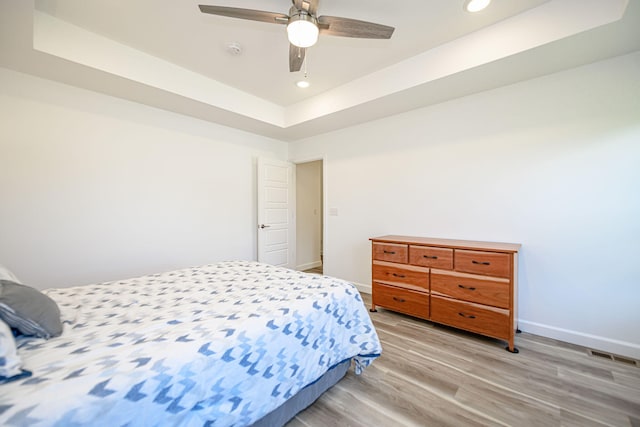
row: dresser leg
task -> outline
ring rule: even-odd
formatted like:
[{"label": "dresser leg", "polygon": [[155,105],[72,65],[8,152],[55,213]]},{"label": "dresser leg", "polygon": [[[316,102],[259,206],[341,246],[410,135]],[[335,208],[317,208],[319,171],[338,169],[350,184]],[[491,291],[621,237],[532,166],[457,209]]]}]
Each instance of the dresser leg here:
[{"label": "dresser leg", "polygon": [[505,350],[510,351],[508,352],[516,354],[519,353],[519,349],[515,347],[514,346],[512,350],[508,345],[506,348],[505,346]]},{"label": "dresser leg", "polygon": [[372,305],[369,311],[372,312],[377,312],[376,306],[372,304]]}]

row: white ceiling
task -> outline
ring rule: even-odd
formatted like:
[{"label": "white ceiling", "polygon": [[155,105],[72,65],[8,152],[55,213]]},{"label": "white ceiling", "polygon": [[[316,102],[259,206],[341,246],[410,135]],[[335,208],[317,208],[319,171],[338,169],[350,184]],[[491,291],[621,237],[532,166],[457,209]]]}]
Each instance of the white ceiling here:
[{"label": "white ceiling", "polygon": [[[317,45],[308,50],[308,72],[312,87],[303,91],[293,84],[303,73],[288,73],[288,45],[284,26],[201,14],[197,4],[213,4],[287,13],[290,3],[286,0],[217,0],[213,1],[175,0],[8,0],[0,2],[0,65],[9,68],[268,136],[291,141],[350,125],[640,49],[640,0],[493,0],[489,8],[475,15],[462,11],[463,0],[406,0],[402,3],[379,0],[319,0],[319,15],[341,16],[394,26],[396,30],[391,40],[366,40],[322,36]],[[229,55],[224,48],[231,42],[238,42],[244,50],[240,56]]]},{"label": "white ceiling", "polygon": [[[386,0],[319,0],[319,15],[341,16],[394,26],[396,30],[391,40],[369,40],[321,36],[316,46],[308,50],[307,75],[313,86],[306,90],[297,89],[295,82],[303,77],[303,72],[288,73],[288,44],[285,26],[202,14],[197,4],[210,4],[287,13],[291,4],[290,0],[115,0],[37,0],[36,7],[50,15],[231,86],[283,106],[292,104],[380,69],[543,3],[549,0],[494,0],[490,8],[481,13],[471,14],[462,9],[463,0],[405,0],[402,5]],[[231,42],[238,42],[244,50],[240,57],[227,54],[226,47]]]}]

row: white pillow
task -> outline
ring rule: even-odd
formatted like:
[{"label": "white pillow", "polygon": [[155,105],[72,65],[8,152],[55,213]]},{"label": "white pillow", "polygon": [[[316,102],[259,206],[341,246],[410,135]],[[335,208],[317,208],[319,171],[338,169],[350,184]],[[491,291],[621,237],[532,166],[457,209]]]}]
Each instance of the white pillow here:
[{"label": "white pillow", "polygon": [[12,272],[2,265],[0,263],[0,280],[8,280],[17,283],[21,283]]},{"label": "white pillow", "polygon": [[4,321],[0,320],[0,380],[12,377],[21,373],[22,362],[19,356],[18,357],[15,341],[13,335],[8,325]]}]

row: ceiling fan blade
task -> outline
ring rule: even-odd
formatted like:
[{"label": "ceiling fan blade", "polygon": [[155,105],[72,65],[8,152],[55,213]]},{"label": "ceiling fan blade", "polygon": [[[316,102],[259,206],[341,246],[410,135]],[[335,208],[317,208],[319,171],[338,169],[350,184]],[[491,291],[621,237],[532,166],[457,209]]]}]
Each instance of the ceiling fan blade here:
[{"label": "ceiling fan blade", "polygon": [[200,11],[204,13],[242,19],[249,20],[272,23],[285,24],[287,23],[289,16],[285,14],[272,12],[230,7],[206,5],[199,5]]},{"label": "ceiling fan blade", "polygon": [[300,71],[305,58],[306,50],[305,48],[301,48],[294,45],[290,43],[289,54],[289,64],[290,72],[295,72]]},{"label": "ceiling fan blade", "polygon": [[390,39],[394,31],[394,27],[369,22],[346,18],[329,16],[322,16],[318,18],[318,24],[321,34],[346,37],[380,39]]},{"label": "ceiling fan blade", "polygon": [[318,0],[304,0],[302,1],[303,5],[303,9],[304,8],[312,15],[316,15],[317,11],[318,4]]}]

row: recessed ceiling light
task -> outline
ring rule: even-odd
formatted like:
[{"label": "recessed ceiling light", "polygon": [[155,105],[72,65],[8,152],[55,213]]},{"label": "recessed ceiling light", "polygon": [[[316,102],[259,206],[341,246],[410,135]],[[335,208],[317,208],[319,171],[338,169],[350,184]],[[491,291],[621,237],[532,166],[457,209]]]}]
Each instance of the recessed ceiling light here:
[{"label": "recessed ceiling light", "polygon": [[296,81],[296,85],[300,88],[307,88],[311,85],[310,84],[308,80],[301,80],[297,82]]},{"label": "recessed ceiling light", "polygon": [[469,12],[477,12],[482,10],[486,8],[489,4],[491,0],[466,0],[464,4],[464,10],[465,10]]}]

